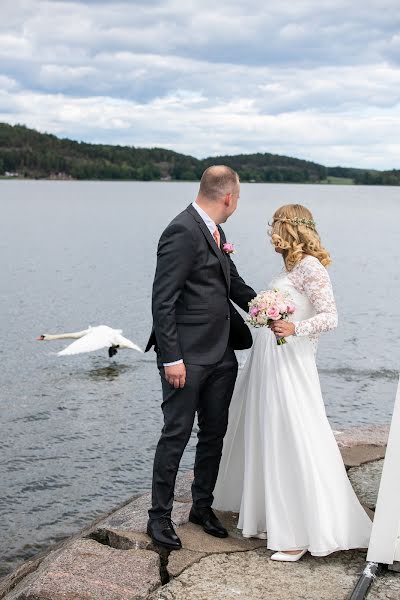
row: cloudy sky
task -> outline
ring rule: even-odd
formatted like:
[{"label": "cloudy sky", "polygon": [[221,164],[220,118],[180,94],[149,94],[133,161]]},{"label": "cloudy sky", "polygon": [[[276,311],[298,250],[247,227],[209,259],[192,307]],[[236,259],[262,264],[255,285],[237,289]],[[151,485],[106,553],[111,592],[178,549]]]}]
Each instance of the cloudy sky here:
[{"label": "cloudy sky", "polygon": [[324,164],[384,168],[400,168],[400,13],[398,0],[136,0],[116,2],[97,0],[0,0],[0,121],[23,124],[58,135],[79,140],[140,146],[160,146],[201,157],[229,153],[270,152],[310,159]]}]

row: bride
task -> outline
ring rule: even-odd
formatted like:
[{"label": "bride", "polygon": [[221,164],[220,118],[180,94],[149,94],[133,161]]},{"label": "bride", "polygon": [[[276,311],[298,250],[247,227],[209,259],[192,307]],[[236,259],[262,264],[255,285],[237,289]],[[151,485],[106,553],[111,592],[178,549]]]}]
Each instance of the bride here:
[{"label": "bride", "polygon": [[[272,326],[256,329],[254,345],[236,385],[230,409],[230,416],[218,478],[214,493],[214,508],[239,512],[238,528],[242,530],[244,537],[268,537],[267,548],[277,551],[271,559],[295,562],[308,551],[315,556],[325,556],[335,551],[368,546],[372,522],[356,497],[348,478],[337,444],[327,418],[321,392],[315,357],[319,334],[337,327],[337,312],[329,275],[325,267],[331,263],[329,254],[321,244],[311,212],[301,205],[285,205],[275,212],[270,233],[275,250],[282,255],[285,267],[269,286],[289,293],[297,309],[287,320],[275,321]],[[287,337],[287,345],[277,345],[277,337]]]}]

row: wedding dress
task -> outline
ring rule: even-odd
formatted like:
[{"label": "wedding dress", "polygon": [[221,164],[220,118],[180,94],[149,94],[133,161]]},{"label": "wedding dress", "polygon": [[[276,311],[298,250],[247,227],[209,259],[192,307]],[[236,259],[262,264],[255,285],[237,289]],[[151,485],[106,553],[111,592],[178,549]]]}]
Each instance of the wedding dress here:
[{"label": "wedding dress", "polygon": [[276,551],[308,549],[312,555],[324,556],[338,550],[368,547],[371,528],[371,521],[359,502],[348,479],[342,458],[325,412],[315,360],[318,337],[320,333],[335,328],[337,324],[336,306],[328,273],[316,257],[306,255],[290,272],[284,271],[271,283],[270,287],[288,291],[296,307],[296,312],[289,317],[295,324],[296,335],[287,337],[287,344],[278,347],[274,333],[267,327],[255,329],[254,344],[243,370],[238,377],[230,408],[229,421],[218,478],[214,493],[213,508],[239,512],[238,528],[248,537],[267,531],[267,547]]}]

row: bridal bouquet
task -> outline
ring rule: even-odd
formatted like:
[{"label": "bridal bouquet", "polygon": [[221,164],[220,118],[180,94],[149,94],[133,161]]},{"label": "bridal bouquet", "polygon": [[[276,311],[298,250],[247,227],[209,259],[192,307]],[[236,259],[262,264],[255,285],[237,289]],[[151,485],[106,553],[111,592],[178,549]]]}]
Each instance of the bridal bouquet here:
[{"label": "bridal bouquet", "polygon": [[[295,313],[295,306],[287,292],[283,292],[277,289],[262,291],[253,299],[249,303],[249,315],[247,320],[250,325],[257,327],[270,326],[274,320],[287,319],[289,315]],[[277,344],[280,345],[287,343],[286,339],[284,338],[277,338]]]}]

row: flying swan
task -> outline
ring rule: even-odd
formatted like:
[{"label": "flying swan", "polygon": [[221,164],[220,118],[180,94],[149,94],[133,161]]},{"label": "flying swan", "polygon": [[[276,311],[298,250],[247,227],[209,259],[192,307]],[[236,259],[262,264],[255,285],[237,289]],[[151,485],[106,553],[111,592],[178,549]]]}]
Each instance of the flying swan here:
[{"label": "flying swan", "polygon": [[79,332],[58,334],[44,334],[39,336],[36,340],[43,341],[49,341],[63,339],[75,339],[75,341],[58,353],[58,356],[74,355],[80,353],[96,351],[103,348],[108,347],[108,354],[110,358],[117,354],[117,349],[131,349],[143,352],[140,347],[122,335],[122,330],[109,327],[104,325],[92,327]]}]

